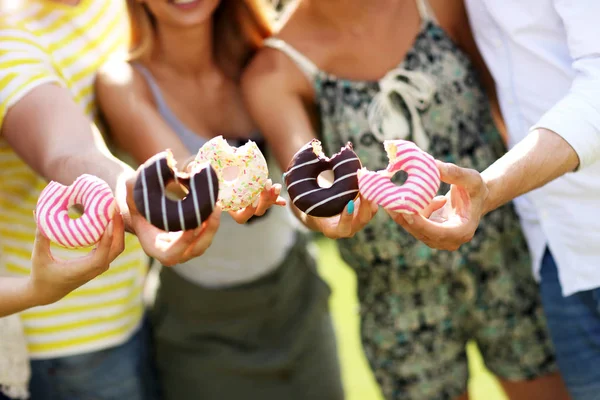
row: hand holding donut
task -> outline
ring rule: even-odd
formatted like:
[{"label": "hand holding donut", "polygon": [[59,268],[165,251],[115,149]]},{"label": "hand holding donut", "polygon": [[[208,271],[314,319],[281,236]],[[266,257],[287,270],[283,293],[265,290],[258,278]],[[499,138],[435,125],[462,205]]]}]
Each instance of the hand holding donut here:
[{"label": "hand holding donut", "polygon": [[488,195],[488,189],[481,175],[475,170],[462,168],[455,165],[438,161],[437,165],[440,172],[442,181],[451,184],[449,192],[444,196],[435,197],[430,205],[419,215],[390,214],[395,221],[414,237],[432,248],[443,250],[455,251],[463,244],[471,240],[479,224],[480,219],[485,213],[484,205]]},{"label": "hand holding donut", "polygon": [[352,237],[366,226],[376,214],[378,210],[377,204],[369,202],[360,195],[358,199],[350,201],[339,216],[324,218],[318,218],[303,214],[302,219],[305,224],[312,230],[320,232],[327,237],[333,239]]},{"label": "hand holding donut", "polygon": [[94,249],[87,255],[79,258],[68,260],[59,260],[53,258],[50,247],[51,240],[38,228],[36,235],[32,257],[32,268],[28,283],[28,290],[33,305],[46,305],[59,300],[69,293],[106,271],[111,263],[124,249],[124,232],[123,221],[120,215],[116,213]]},{"label": "hand holding donut", "polygon": [[199,150],[195,158],[195,163],[208,162],[216,172],[219,184],[219,190],[217,203],[224,211],[228,211],[235,221],[241,224],[245,223],[253,216],[262,216],[268,208],[274,205],[285,206],[287,202],[280,196],[281,184],[273,185],[268,176],[268,167],[264,156],[255,142],[250,141],[239,147],[230,146],[222,136],[217,136],[205,143]]},{"label": "hand holding donut", "polygon": [[[147,255],[154,258],[163,265],[168,267],[188,261],[203,254],[210,246],[219,226],[221,210],[216,205],[207,219],[201,220],[199,225],[192,229],[168,232],[155,226],[142,214],[136,205],[140,202],[135,200],[135,188],[144,171],[152,168],[148,162],[138,168],[136,175],[129,178],[126,183],[127,202],[130,218],[130,224],[139,241]],[[208,189],[203,192],[205,197],[210,193]],[[204,174],[202,179],[207,180],[208,174]],[[178,220],[178,211],[174,212]],[[194,219],[197,214],[194,209]],[[193,203],[193,196],[189,198]],[[165,154],[161,154],[159,159]]]},{"label": "hand holding donut", "polygon": [[[314,139],[299,150],[292,159],[284,176],[290,198],[301,219],[310,229],[322,232],[327,237],[335,239],[352,236],[366,225],[377,212],[378,206],[359,196],[359,187],[357,177],[357,172],[362,166],[350,142],[338,153],[329,158],[323,154],[320,142]],[[334,178],[330,185],[321,185],[319,181],[319,174],[329,169],[333,172]]]},{"label": "hand holding donut", "polygon": [[251,205],[241,210],[235,211],[229,211],[229,213],[236,222],[240,224],[245,224],[252,216],[262,216],[272,205],[283,206],[287,204],[286,200],[282,197],[280,195],[282,187],[280,184],[272,184],[272,180],[268,179],[264,189],[260,194],[259,199],[257,200]]}]

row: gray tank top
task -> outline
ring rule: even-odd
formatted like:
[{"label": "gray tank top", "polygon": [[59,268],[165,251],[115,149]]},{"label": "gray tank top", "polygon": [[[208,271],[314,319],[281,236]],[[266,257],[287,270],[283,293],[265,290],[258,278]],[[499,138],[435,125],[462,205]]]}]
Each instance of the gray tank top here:
[{"label": "gray tank top", "polygon": [[[273,207],[268,214],[251,224],[241,225],[235,222],[227,213],[223,213],[219,229],[213,240],[211,247],[200,257],[174,267],[175,271],[186,279],[202,286],[215,288],[231,286],[252,281],[272,271],[283,261],[295,238],[296,226],[294,218],[286,207]],[[207,140],[186,127],[175,115],[168,106],[157,83],[148,69],[136,63],[134,67],[144,78],[150,89],[159,113],[168,125],[177,135],[191,153],[195,154]],[[270,175],[274,182],[281,175],[277,169],[270,165]],[[229,141],[231,145],[237,146],[242,144],[238,141]]]}]

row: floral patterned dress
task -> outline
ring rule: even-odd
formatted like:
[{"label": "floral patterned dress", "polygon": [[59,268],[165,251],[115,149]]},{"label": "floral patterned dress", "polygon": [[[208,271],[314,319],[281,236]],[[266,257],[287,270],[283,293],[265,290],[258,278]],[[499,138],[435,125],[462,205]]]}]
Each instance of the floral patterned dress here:
[{"label": "floral patterned dress", "polygon": [[[454,252],[434,250],[415,239],[381,210],[364,229],[351,238],[337,240],[344,261],[356,271],[360,306],[362,344],[371,367],[386,399],[452,399],[466,392],[468,373],[465,344],[472,339],[477,342],[488,368],[502,379],[519,380],[532,379],[556,370],[553,349],[548,335],[536,284],[530,272],[531,263],[526,243],[513,207],[511,203],[484,216],[472,241]],[[503,155],[505,149],[500,135],[492,120],[490,105],[477,74],[469,59],[438,25],[425,0],[418,3],[423,19],[422,28],[411,49],[398,67],[378,81],[356,81],[339,78],[319,69],[311,61],[288,44],[278,39],[268,39],[266,45],[284,52],[293,59],[314,85],[321,124],[321,139],[327,152],[332,155],[350,140],[364,166],[371,170],[385,169],[389,161],[383,146],[384,139],[410,139],[437,159],[482,171]],[[438,193],[445,194],[450,188],[444,183]],[[393,179],[401,184],[401,173]]]}]

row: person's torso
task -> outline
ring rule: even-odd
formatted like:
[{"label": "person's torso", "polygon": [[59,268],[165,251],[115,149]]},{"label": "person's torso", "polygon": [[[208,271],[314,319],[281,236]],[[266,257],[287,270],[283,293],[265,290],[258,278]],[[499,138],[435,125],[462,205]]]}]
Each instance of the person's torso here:
[{"label": "person's torso", "polygon": [[[296,230],[292,215],[286,207],[273,206],[263,217],[255,218],[243,225],[236,222],[226,213],[222,214],[220,226],[210,246],[201,257],[173,267],[176,272],[193,282],[206,287],[225,287],[252,281],[270,272],[282,262],[295,240]],[[175,114],[166,102],[158,83],[147,68],[139,64],[134,64],[146,81],[152,93],[159,113],[191,153],[195,154],[208,140],[188,128]],[[271,164],[269,168],[271,179],[277,181],[281,175],[278,168]],[[258,135],[249,135],[265,153],[264,142]],[[229,140],[230,145],[241,146],[246,140]]]},{"label": "person's torso", "polygon": [[[124,253],[112,263],[110,270],[52,305],[31,309],[22,314],[32,358],[51,358],[104,348],[120,343],[127,338],[138,325],[142,314],[141,291],[148,260],[135,236],[127,234]],[[47,61],[47,67],[71,93],[74,99],[91,121],[97,116],[93,89],[96,70],[113,54],[120,50],[126,50],[128,34],[124,1],[116,0],[83,0],[77,7],[70,7],[34,1],[8,18],[18,29],[4,31],[8,38],[17,39],[24,32],[35,37],[39,52]],[[0,137],[0,249],[8,272],[19,275],[29,275],[36,225],[32,214],[41,191],[47,183],[22,161],[4,139]],[[52,251],[56,257],[70,258],[87,254],[90,249],[66,250],[53,245]]]},{"label": "person's torso", "polygon": [[[370,170],[381,170],[387,168],[388,160],[382,141],[389,139],[402,139],[411,140],[438,159],[481,171],[491,164],[504,153],[504,147],[500,135],[493,122],[488,101],[475,70],[468,58],[439,26],[434,19],[425,14],[421,29],[412,46],[399,66],[380,80],[362,81],[343,79],[314,67],[312,77],[320,119],[320,132],[324,147],[329,154],[336,153],[347,141],[351,142],[364,167]],[[510,207],[505,207],[493,216],[482,220],[482,227],[472,242],[453,253],[432,250],[406,232],[381,210],[366,227],[351,238],[338,241],[344,259],[352,266],[366,271],[379,264],[394,267],[415,269],[431,266],[459,267],[463,260],[463,254],[486,248],[491,252],[501,249],[505,235],[512,234],[522,238],[516,216]],[[382,96],[391,96],[393,106],[384,117],[370,122],[369,116],[375,104],[382,100]],[[517,257],[528,262],[523,239],[515,245]],[[449,185],[443,184],[438,194],[446,194]],[[401,183],[401,173],[392,180]]]},{"label": "person's torso", "polygon": [[[475,37],[484,58],[496,82],[499,99],[508,130],[510,148],[522,140],[539,119],[568,93],[576,74],[563,24],[551,0],[509,1],[500,3],[488,0],[466,0]],[[566,175],[520,198],[515,201],[526,233],[539,267],[545,247],[548,242],[561,270],[561,282],[565,293],[571,293],[576,289],[600,286],[600,275],[596,271],[600,253],[597,244],[600,240],[600,220],[589,217],[597,212],[600,195],[600,163],[596,163],[580,171]]]}]

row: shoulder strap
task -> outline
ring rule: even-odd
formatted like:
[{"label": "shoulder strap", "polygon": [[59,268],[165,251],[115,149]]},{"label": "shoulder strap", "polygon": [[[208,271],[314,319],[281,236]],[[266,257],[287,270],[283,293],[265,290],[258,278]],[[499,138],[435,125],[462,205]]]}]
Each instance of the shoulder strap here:
[{"label": "shoulder strap", "polygon": [[132,66],[141,73],[149,87],[157,107],[161,113],[166,109],[168,109],[166,102],[163,97],[162,93],[158,85],[153,77],[151,73],[147,68],[142,65],[138,63],[132,63]]},{"label": "shoulder strap", "polygon": [[417,5],[419,12],[420,15],[423,21],[431,21],[437,23],[437,21],[435,15],[431,6],[430,5],[428,0],[416,0]]},{"label": "shoulder strap", "polygon": [[315,78],[319,71],[319,69],[311,60],[284,41],[280,39],[276,38],[268,38],[263,42],[264,46],[276,49],[284,53],[293,60],[302,71],[311,81]]}]

